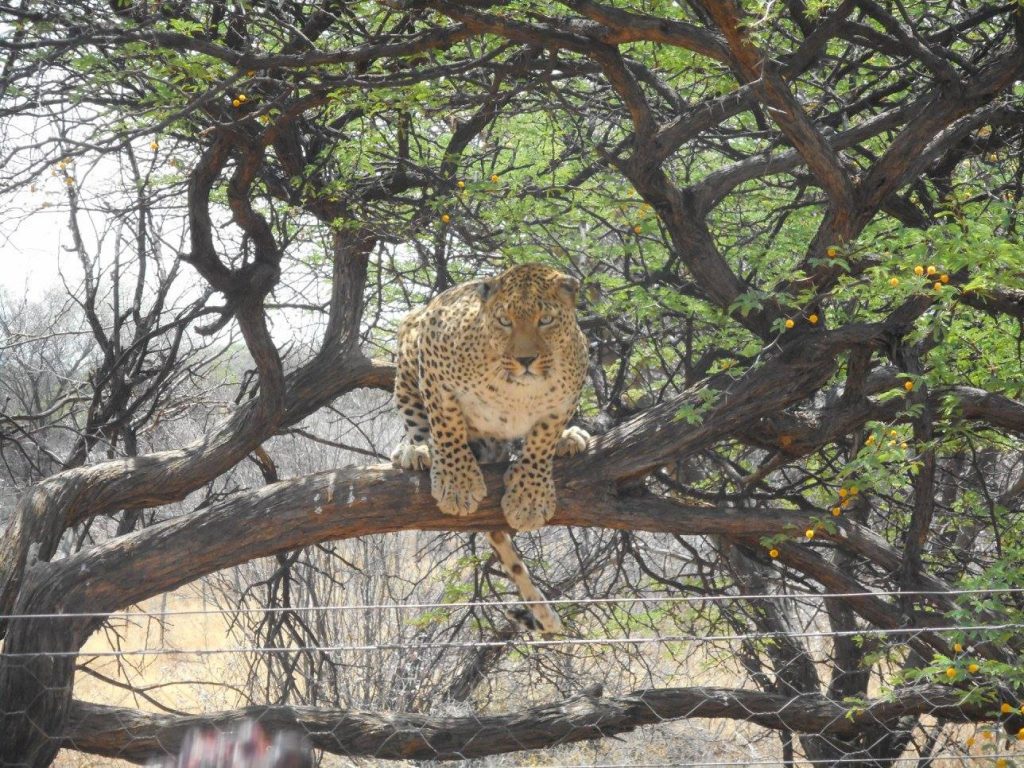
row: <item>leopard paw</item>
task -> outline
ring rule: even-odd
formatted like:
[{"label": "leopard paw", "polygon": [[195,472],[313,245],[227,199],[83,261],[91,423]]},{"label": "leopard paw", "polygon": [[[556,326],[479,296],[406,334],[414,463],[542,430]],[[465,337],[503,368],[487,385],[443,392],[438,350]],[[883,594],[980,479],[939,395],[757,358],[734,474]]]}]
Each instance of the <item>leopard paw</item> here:
[{"label": "leopard paw", "polygon": [[391,457],[393,466],[397,469],[416,470],[426,470],[432,466],[430,446],[425,443],[414,444],[403,441],[393,450]]},{"label": "leopard paw", "polygon": [[431,491],[438,504],[440,511],[445,514],[459,516],[469,515],[475,512],[479,503],[486,495],[487,490],[483,475],[472,455],[467,449],[468,458],[462,456],[452,464],[435,462],[431,469]]},{"label": "leopard paw", "polygon": [[581,428],[576,426],[570,426],[563,431],[561,436],[556,444],[555,451],[556,455],[561,456],[574,456],[586,450],[590,438],[590,434]]},{"label": "leopard paw", "polygon": [[507,522],[513,529],[521,531],[535,530],[541,527],[554,515],[556,504],[554,484],[551,475],[550,468],[542,469],[523,470],[517,463],[507,471],[505,480],[506,488],[501,503],[502,509]]}]

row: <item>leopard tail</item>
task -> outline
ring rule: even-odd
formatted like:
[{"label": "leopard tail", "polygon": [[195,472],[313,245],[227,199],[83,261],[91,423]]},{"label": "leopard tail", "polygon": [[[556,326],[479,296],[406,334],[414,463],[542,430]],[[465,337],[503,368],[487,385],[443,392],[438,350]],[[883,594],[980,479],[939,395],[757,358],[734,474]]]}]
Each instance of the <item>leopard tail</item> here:
[{"label": "leopard tail", "polygon": [[514,583],[525,604],[518,609],[508,612],[509,618],[532,630],[539,631],[544,634],[562,634],[564,629],[560,619],[544,596],[533,582],[509,535],[502,531],[487,532],[488,540],[505,572]]}]

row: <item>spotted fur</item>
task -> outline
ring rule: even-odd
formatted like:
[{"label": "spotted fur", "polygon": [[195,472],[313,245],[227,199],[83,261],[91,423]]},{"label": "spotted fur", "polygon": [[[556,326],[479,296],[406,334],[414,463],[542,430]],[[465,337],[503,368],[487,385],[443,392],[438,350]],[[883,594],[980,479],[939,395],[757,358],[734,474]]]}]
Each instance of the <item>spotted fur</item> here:
[{"label": "spotted fur", "polygon": [[[391,455],[396,467],[421,470],[430,467],[432,494],[444,514],[470,515],[488,492],[477,461],[503,460],[508,441],[523,439],[522,455],[506,470],[501,505],[508,524],[515,530],[534,530],[545,524],[554,513],[553,456],[575,454],[585,449],[589,435],[577,427],[566,427],[579,402],[587,364],[586,340],[577,324],[574,307],[578,281],[540,263],[513,267],[499,276],[467,282],[444,292],[409,315],[399,327],[395,402],[404,419],[407,434]],[[561,623],[534,585],[508,537],[501,534],[488,537],[498,557],[545,633],[561,631]]]}]

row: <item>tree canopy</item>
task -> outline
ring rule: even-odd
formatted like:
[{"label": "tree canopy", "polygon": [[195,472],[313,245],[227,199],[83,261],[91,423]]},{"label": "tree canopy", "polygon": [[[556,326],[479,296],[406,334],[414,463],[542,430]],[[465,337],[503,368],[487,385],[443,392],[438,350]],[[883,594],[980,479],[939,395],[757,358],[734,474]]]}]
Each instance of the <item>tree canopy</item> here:
[{"label": "tree canopy", "polygon": [[[1019,225],[1024,183],[1024,15],[1019,4],[889,0],[671,1],[40,2],[0,3],[0,185],[8,230],[45,207],[67,218],[75,274],[42,307],[9,295],[0,299],[0,441],[5,481],[19,492],[0,520],[0,765],[49,765],[61,747],[142,761],[176,744],[196,721],[238,722],[253,712],[155,714],[89,703],[74,697],[77,652],[108,615],[192,582],[236,569],[237,605],[280,610],[235,628],[259,644],[315,650],[254,660],[250,682],[263,681],[261,724],[304,727],[319,750],[378,758],[468,758],[610,736],[675,718],[731,718],[777,731],[783,758],[878,765],[906,754],[963,754],[955,723],[989,723],[1015,737],[1022,726],[1021,619],[1024,262]],[[582,280],[579,314],[592,354],[579,420],[597,435],[586,454],[557,464],[559,510],[548,529],[518,540],[570,628],[568,640],[537,643],[478,606],[503,585],[468,532],[500,527],[501,466],[485,469],[490,494],[473,518],[442,517],[424,481],[379,464],[397,435],[387,413],[395,325],[404,312],[452,284],[523,261],[544,261]],[[348,627],[294,609],[337,592],[350,570],[378,589],[367,602],[450,602],[453,607],[375,630],[395,639],[406,677],[342,695],[344,665],[327,650]],[[679,686],[692,645],[725,636],[714,653],[733,669],[731,687]],[[647,657],[636,645],[605,646],[623,669],[599,681],[619,691],[578,690],[602,668],[596,640],[660,640]],[[537,693],[509,715],[487,708],[502,671]],[[365,541],[363,571],[340,547]],[[393,542],[401,530],[450,532]],[[456,702],[474,709],[455,718],[439,707]],[[436,656],[401,654],[412,643]]]}]

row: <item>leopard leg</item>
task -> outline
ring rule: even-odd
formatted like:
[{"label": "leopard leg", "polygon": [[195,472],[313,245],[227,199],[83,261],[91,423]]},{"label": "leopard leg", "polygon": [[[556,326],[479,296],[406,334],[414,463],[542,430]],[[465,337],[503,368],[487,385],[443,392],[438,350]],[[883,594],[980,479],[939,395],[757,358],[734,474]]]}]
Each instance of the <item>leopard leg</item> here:
[{"label": "leopard leg", "polygon": [[565,630],[557,614],[534,583],[513,544],[510,536],[502,531],[487,532],[488,540],[505,572],[514,583],[528,610],[510,611],[510,617],[532,630],[538,629],[545,634],[561,634]]},{"label": "leopard leg", "polygon": [[486,495],[486,485],[482,473],[469,445],[468,431],[463,414],[454,396],[444,385],[436,374],[423,371],[421,392],[429,424],[429,433],[432,441],[431,464],[431,491],[442,513],[452,515],[469,515],[476,511],[478,504]]},{"label": "leopard leg", "polygon": [[526,435],[522,457],[505,472],[505,492],[501,502],[502,509],[509,525],[516,530],[535,530],[544,525],[554,514],[556,505],[553,477],[553,456],[568,419],[568,414],[563,415],[552,413],[538,420]]},{"label": "leopard leg", "polygon": [[[429,442],[430,432],[428,415],[417,384],[418,375],[414,351],[401,350],[395,378],[394,401],[405,423],[405,435],[391,454],[392,462],[396,468],[416,470],[425,470],[431,466],[431,458]],[[412,366],[408,362],[407,354],[412,354]]]}]

